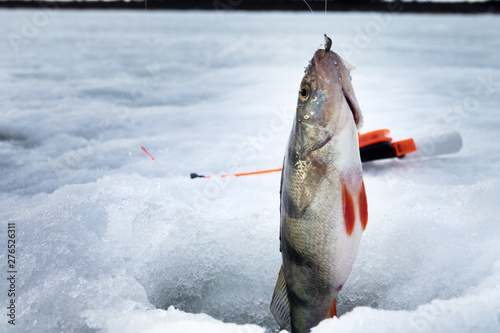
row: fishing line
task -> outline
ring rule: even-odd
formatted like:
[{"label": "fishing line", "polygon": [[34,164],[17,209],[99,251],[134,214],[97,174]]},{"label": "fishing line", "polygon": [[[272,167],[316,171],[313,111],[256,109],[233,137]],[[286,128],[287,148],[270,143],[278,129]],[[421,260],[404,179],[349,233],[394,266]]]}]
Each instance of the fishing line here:
[{"label": "fishing line", "polygon": [[327,22],[327,6],[328,0],[325,0],[325,7],[324,18],[325,30],[326,32]]},{"label": "fishing line", "polygon": [[[327,7],[328,0],[325,0],[324,3],[325,3],[324,20],[324,31],[328,30],[327,29],[327,11],[328,5]],[[314,14],[314,12],[306,0],[303,0],[303,1],[307,6],[311,12],[312,13]]]},{"label": "fishing line", "polygon": [[313,14],[314,14],[314,12],[310,6],[307,2],[306,0],[303,0],[304,2]]},{"label": "fishing line", "polygon": [[328,0],[323,1],[325,2],[325,6],[324,19],[324,29],[326,35],[327,27],[327,6]]}]

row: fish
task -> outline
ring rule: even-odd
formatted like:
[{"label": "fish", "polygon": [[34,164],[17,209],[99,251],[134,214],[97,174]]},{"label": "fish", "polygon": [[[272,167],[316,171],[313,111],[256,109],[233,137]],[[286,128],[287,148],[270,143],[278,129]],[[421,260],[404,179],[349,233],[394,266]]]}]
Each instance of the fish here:
[{"label": "fish", "polygon": [[358,132],[363,123],[363,116],[354,92],[350,74],[353,68],[331,49],[332,41],[325,33],[325,48],[316,50],[300,84],[295,118],[284,158],[280,190],[280,247],[282,262],[270,307],[272,313],[281,328],[296,333],[307,333],[322,320],[336,316],[336,299],[350,273],[357,254],[362,234],[368,223],[368,207],[359,151]]}]

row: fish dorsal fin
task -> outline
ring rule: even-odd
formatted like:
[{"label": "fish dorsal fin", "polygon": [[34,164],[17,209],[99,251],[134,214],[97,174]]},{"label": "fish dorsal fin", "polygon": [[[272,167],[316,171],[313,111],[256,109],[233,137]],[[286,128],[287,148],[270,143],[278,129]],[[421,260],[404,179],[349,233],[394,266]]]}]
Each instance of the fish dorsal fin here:
[{"label": "fish dorsal fin", "polygon": [[280,329],[290,329],[290,308],[286,285],[283,269],[283,265],[281,267],[275,288],[270,307],[271,312],[278,323],[280,325]]}]

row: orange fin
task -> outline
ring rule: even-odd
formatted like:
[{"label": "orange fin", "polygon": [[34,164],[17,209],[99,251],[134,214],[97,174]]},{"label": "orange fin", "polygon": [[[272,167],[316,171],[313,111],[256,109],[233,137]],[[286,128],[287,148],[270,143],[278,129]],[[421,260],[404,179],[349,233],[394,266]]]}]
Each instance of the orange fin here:
[{"label": "orange fin", "polygon": [[350,237],[352,234],[354,229],[355,219],[355,213],[353,199],[346,186],[345,181],[343,181],[342,188],[343,211],[344,218],[346,230],[346,232]]},{"label": "orange fin", "polygon": [[336,298],[335,297],[330,308],[329,313],[329,317],[327,318],[332,318],[337,316],[336,302]]},{"label": "orange fin", "polygon": [[359,213],[363,231],[365,230],[367,225],[368,219],[368,214],[367,199],[365,189],[364,182],[363,180],[362,187],[359,197]]}]

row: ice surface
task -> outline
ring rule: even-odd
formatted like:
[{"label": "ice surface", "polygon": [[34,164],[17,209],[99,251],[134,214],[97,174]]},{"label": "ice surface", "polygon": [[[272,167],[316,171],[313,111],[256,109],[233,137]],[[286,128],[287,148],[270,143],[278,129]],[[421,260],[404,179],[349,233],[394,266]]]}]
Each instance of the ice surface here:
[{"label": "ice surface", "polygon": [[[189,173],[218,174],[280,167],[295,108],[296,94],[304,68],[326,33],[333,39],[333,48],[358,69],[353,72],[353,85],[365,118],[365,131],[389,127],[395,140],[426,132],[438,143],[442,132],[452,127],[463,135],[464,147],[459,154],[432,158],[379,161],[363,165],[370,217],[356,263],[339,299],[339,318],[324,321],[312,332],[500,332],[500,189],[498,137],[500,94],[500,66],[498,62],[500,18],[488,15],[467,16],[367,14],[329,14],[291,13],[48,11],[39,10],[1,10],[0,73],[2,110],[0,125],[0,218],[5,229],[8,221],[17,223],[17,328],[24,332],[82,331],[137,332],[260,332],[278,329],[268,308],[281,260],[279,249],[279,174],[217,180],[189,179]],[[6,251],[0,251],[0,259],[6,272]],[[143,145],[155,158],[156,164],[140,149]],[[2,332],[11,329],[4,318],[0,325]],[[4,278],[0,290],[9,289]]]}]

